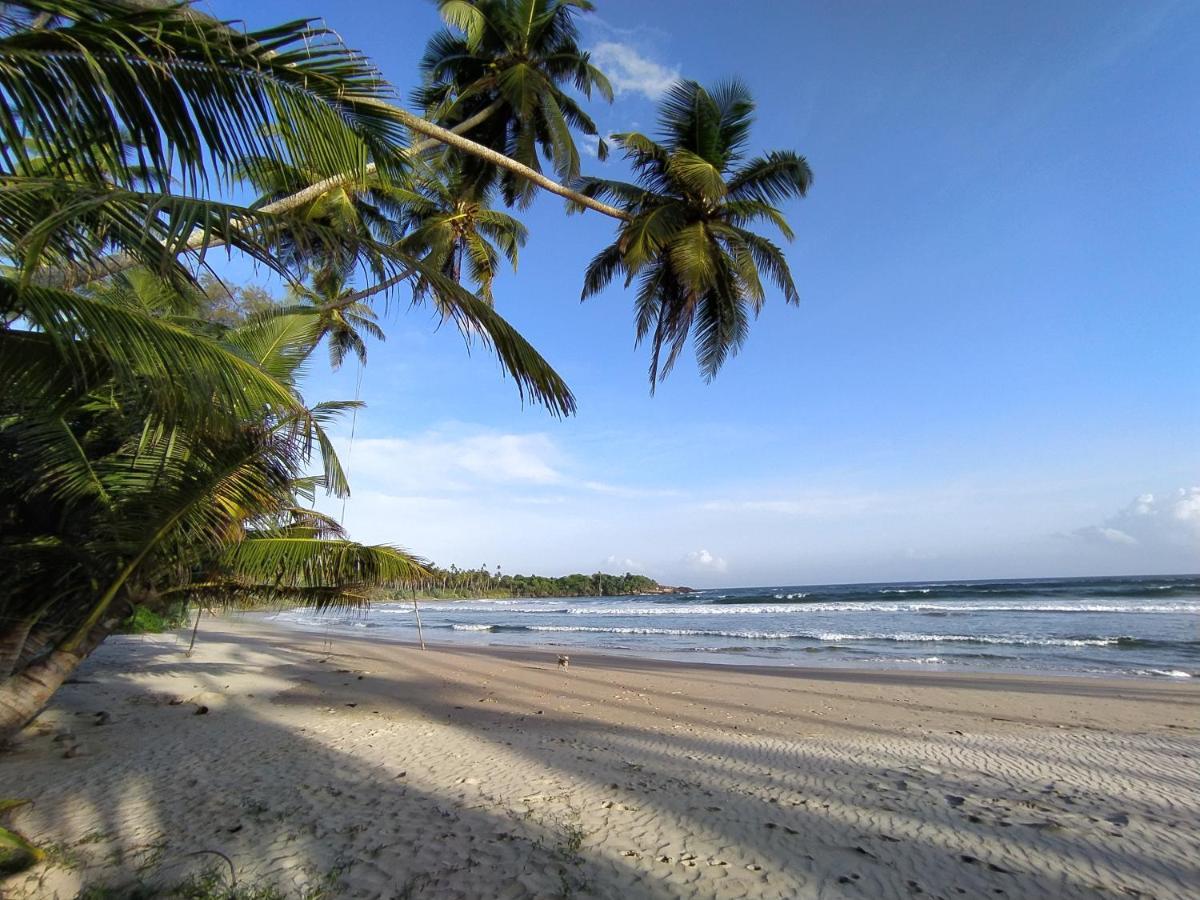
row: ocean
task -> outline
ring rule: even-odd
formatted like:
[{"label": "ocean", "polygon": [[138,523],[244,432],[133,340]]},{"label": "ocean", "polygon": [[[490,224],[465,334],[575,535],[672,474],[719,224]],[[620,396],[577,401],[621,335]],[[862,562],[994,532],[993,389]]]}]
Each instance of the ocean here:
[{"label": "ocean", "polygon": [[[1179,678],[1200,676],[1200,575],[784,586],[705,590],[682,595],[419,602],[425,640],[470,645],[497,645],[609,652],[722,664],[978,671]],[[413,641],[417,639],[412,603],[376,603],[368,611],[317,615],[303,611],[283,611],[272,618],[302,628],[366,634],[381,640]]]}]

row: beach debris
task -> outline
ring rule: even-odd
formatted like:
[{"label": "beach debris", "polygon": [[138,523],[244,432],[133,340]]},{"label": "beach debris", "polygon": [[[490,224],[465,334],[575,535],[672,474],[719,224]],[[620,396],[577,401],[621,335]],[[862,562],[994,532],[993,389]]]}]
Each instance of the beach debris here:
[{"label": "beach debris", "polygon": [[209,711],[209,707],[206,705],[199,705],[195,710],[194,715],[206,715]]},{"label": "beach debris", "polygon": [[96,713],[94,724],[97,726],[102,726],[106,725],[111,721],[112,717],[110,713],[106,711],[103,711]]},{"label": "beach debris", "polygon": [[52,741],[56,743],[72,742],[76,739],[74,733],[69,730],[63,730],[56,734]]},{"label": "beach debris", "polygon": [[86,749],[81,745],[77,743],[73,743],[68,746],[63,754],[63,758],[75,758],[79,756],[86,755]]},{"label": "beach debris", "polygon": [[1119,813],[1106,817],[1106,821],[1114,825],[1122,827],[1129,824],[1129,816],[1123,813]]},{"label": "beach debris", "polygon": [[961,807],[965,801],[965,798],[957,795],[946,795],[945,798],[948,804],[954,807]]}]

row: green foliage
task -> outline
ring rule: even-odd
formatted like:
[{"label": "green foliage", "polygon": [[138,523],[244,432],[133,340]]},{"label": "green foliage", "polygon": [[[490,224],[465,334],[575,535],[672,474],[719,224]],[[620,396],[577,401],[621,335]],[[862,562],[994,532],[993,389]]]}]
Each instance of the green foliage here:
[{"label": "green foliage", "polygon": [[[301,20],[261,31],[243,32],[177,4],[133,4],[108,0],[16,0],[7,4],[0,25],[0,93],[0,132],[4,139],[0,157],[8,170],[26,175],[34,158],[54,159],[56,172],[93,181],[115,174],[120,182],[144,181],[163,194],[179,176],[190,186],[205,183],[212,173],[227,179],[242,161],[256,154],[284,161],[300,150],[305,160],[337,172],[361,170],[369,160],[390,164],[406,137],[399,120],[384,102],[392,89],[367,60],[347,50],[330,30]],[[298,138],[287,147],[280,145],[278,122]]]},{"label": "green foliage", "polygon": [[[0,393],[0,459],[14,476],[0,485],[0,511],[6,522],[0,551],[10,582],[0,610],[7,617],[36,615],[74,642],[80,640],[119,597],[138,606],[131,628],[159,628],[158,616],[193,599],[204,603],[285,602],[323,607],[364,603],[368,590],[405,583],[423,572],[418,560],[391,546],[366,547],[347,540],[336,524],[302,506],[321,487],[339,496],[348,490],[325,427],[351,404],[303,405],[293,381],[317,340],[317,315],[312,312],[252,319],[228,328],[204,319],[204,295],[176,296],[166,317],[157,306],[161,294],[146,279],[122,278],[88,298],[90,306],[172,329],[182,347],[202,347],[217,369],[227,359],[232,370],[254,373],[235,403],[210,388],[202,403],[175,409],[112,366],[97,368],[93,383],[50,394],[53,378],[25,394]],[[159,368],[169,381],[171,345],[159,345],[156,357],[142,365],[151,381]],[[265,383],[282,402],[246,403],[254,383]],[[322,475],[308,475],[315,463]]]},{"label": "green foliage", "polygon": [[[84,655],[125,615],[129,630],[160,629],[191,604],[357,606],[382,591],[413,588],[449,596],[492,591],[521,596],[600,595],[661,590],[643,576],[574,575],[559,579],[435,570],[398,547],[357,545],[334,520],[311,509],[318,491],[345,498],[350,489],[327,429],[358,402],[306,403],[299,389],[304,368],[323,342],[335,368],[350,354],[366,360],[365,337],[384,338],[368,298],[404,283],[467,337],[489,346],[522,395],[560,417],[575,412],[575,397],[555,370],[493,307],[492,284],[505,258],[515,267],[526,228],[490,205],[497,188],[510,206],[528,203],[543,160],[568,182],[581,174],[573,132],[598,137],[597,127],[568,92],[611,98],[611,87],[580,47],[577,16],[592,9],[590,0],[438,0],[447,29],[428,42],[417,99],[433,122],[471,137],[454,139],[391,103],[394,92],[370,63],[323,27],[303,20],[253,32],[213,19],[187,4],[113,0],[14,0],[0,12],[0,318],[0,566],[6,577],[0,600],[0,689],[11,689],[10,673],[42,660]],[[624,210],[618,238],[587,269],[585,297],[619,276],[638,284],[637,335],[653,342],[652,385],[669,371],[690,332],[708,378],[739,345],[764,299],[763,274],[793,303],[798,298],[780,249],[746,227],[764,221],[792,236],[775,203],[805,193],[811,177],[803,158],[782,151],[744,160],[753,103],[736,82],[708,91],[685,81],[664,102],[662,144],[635,133],[619,137],[638,183],[583,179],[584,194],[609,197]],[[228,288],[207,277],[206,253],[222,245],[284,277],[293,295],[280,304],[259,288]],[[407,145],[406,126],[458,144],[452,151]],[[214,193],[249,186],[261,196],[248,206],[227,202]],[[20,727],[21,704],[9,704],[0,731]]]},{"label": "green foliage", "polygon": [[0,875],[14,874],[23,871],[32,866],[44,858],[44,853],[28,842],[20,835],[8,829],[0,827]]},{"label": "green foliage", "polygon": [[682,81],[667,93],[660,112],[661,137],[658,142],[637,132],[613,136],[638,176],[635,184],[596,178],[580,179],[579,188],[584,195],[619,203],[631,218],[619,228],[617,240],[593,259],[584,277],[583,299],[598,293],[620,274],[627,288],[636,281],[636,341],[651,341],[650,389],[668,375],[691,334],[701,373],[710,381],[747,338],[751,316],[758,316],[766,297],[762,276],[774,283],[789,304],[800,300],[781,248],[747,227],[762,221],[774,226],[787,241],[793,235],[776,203],[805,195],[813,177],[804,158],[789,151],[773,151],[763,156],[744,159],[755,107],[746,87],[733,80],[706,90],[694,81]]},{"label": "green foliage", "polygon": [[[476,295],[489,304],[493,304],[492,285],[499,269],[502,254],[516,270],[519,251],[528,238],[527,229],[518,219],[490,207],[493,192],[491,184],[474,180],[464,168],[460,155],[446,152],[433,172],[416,181],[415,190],[406,205],[405,222],[407,231],[401,245],[437,268],[450,280],[460,284],[466,276],[473,284]],[[427,279],[420,278],[414,289],[421,295],[432,293],[441,306],[440,295]]]},{"label": "green foliage", "polygon": [[[620,575],[597,573],[593,575],[575,574],[558,577],[530,575],[490,573],[486,568],[461,570],[453,566],[447,569],[429,565],[428,575],[417,580],[414,585],[419,597],[439,599],[485,597],[506,597],[523,598],[556,597],[617,596],[666,593],[675,591],[686,592],[688,588],[668,588],[646,576],[630,573]],[[411,591],[395,595],[395,599],[402,600],[412,595]]]},{"label": "green foliage", "polygon": [[240,883],[232,886],[228,884],[227,874],[218,868],[213,868],[192,876],[165,893],[165,897],[175,900],[286,900],[286,895],[275,886]]},{"label": "green foliage", "polygon": [[186,604],[176,601],[160,611],[141,604],[135,606],[129,617],[122,622],[118,629],[121,633],[134,634],[143,634],[160,633],[180,628],[187,624],[188,616]]},{"label": "green foliage", "polygon": [[[573,88],[590,98],[593,90],[611,102],[612,90],[607,78],[591,63],[590,54],[580,47],[576,15],[594,8],[588,0],[438,0],[439,9],[451,30],[440,31],[430,39],[420,65],[425,81],[413,97],[431,118],[449,127],[493,106],[495,111],[469,132],[472,139],[540,172],[539,150],[561,179],[568,182],[580,175],[580,156],[570,130],[599,138],[598,127],[564,88]],[[499,177],[507,204],[528,205],[536,192],[534,185],[507,171],[498,177],[494,169],[464,159],[465,168],[477,181],[490,183]],[[599,139],[598,151],[602,160],[607,154],[606,143]]]}]

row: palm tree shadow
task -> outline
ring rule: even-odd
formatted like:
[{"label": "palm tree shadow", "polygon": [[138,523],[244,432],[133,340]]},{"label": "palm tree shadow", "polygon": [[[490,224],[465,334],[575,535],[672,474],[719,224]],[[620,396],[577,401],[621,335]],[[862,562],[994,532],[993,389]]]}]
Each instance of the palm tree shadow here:
[{"label": "palm tree shadow", "polygon": [[[1121,886],[1168,894],[1200,880],[1200,867],[1166,847],[1122,846],[1108,818],[1093,826],[1071,811],[1070,799],[1040,794],[1001,796],[984,774],[949,765],[929,772],[930,755],[952,756],[960,742],[936,735],[923,742],[884,728],[846,730],[835,740],[808,739],[806,732],[829,722],[795,715],[782,727],[723,728],[672,707],[671,678],[637,705],[613,698],[584,714],[535,700],[543,669],[515,664],[491,671],[484,690],[448,656],[364,643],[341,642],[328,654],[315,654],[317,642],[275,641],[264,654],[261,640],[223,632],[223,661],[185,657],[169,642],[145,642],[119,659],[101,650],[56,704],[55,715],[68,720],[109,703],[115,716],[133,719],[78,760],[48,758],[49,735],[31,740],[4,763],[12,781],[45,784],[48,765],[56,776],[17,823],[31,836],[54,835],[87,863],[87,881],[116,884],[136,877],[165,884],[227,855],[242,879],[275,883],[298,895],[327,877],[342,878],[368,896],[546,896],[587,892],[596,897],[674,897],[692,889],[716,894],[723,869],[757,882],[759,896],[937,893],[1092,896],[1098,888],[1094,854],[1105,843],[1103,871],[1122,879]],[[172,673],[184,688],[218,692],[250,672],[283,687],[272,697],[235,697],[203,717],[148,694],[140,677]],[[1155,798],[1126,794],[1107,798],[1113,811],[1180,817]],[[887,751],[856,757],[854,735],[880,741]],[[393,662],[386,676],[362,672],[374,655]],[[1098,772],[1129,792],[1128,771]]]},{"label": "palm tree shadow", "polygon": [[[84,886],[106,886],[125,891],[144,886],[164,890],[201,871],[234,872],[240,883],[278,886],[289,896],[307,896],[324,888],[341,897],[339,883],[352,884],[364,896],[460,897],[557,895],[587,888],[596,896],[626,895],[607,886],[636,882],[638,875],[610,858],[581,853],[573,822],[554,816],[520,814],[486,802],[467,786],[456,794],[414,784],[415,767],[405,758],[380,759],[339,747],[328,735],[353,728],[362,718],[301,680],[295,689],[303,704],[329,710],[329,727],[311,735],[261,711],[263,698],[236,698],[199,716],[195,702],[178,703],[146,691],[128,672],[118,672],[103,649],[81,669],[79,682],[63,689],[45,718],[72,728],[88,752],[65,760],[51,733],[27,735],[4,762],[7,796],[24,784],[39,786],[13,823],[21,832],[51,848],[51,863],[0,885],[1,896],[72,897]],[[170,645],[148,641],[136,650],[132,673],[185,675],[185,693],[197,685],[206,690],[247,670],[262,671],[260,654],[220,664],[188,659]],[[297,654],[266,674],[292,679],[310,654]],[[99,706],[111,711],[113,723],[102,728],[91,724]],[[652,885],[643,885],[638,896],[669,898]],[[332,671],[323,681],[340,680]]]}]

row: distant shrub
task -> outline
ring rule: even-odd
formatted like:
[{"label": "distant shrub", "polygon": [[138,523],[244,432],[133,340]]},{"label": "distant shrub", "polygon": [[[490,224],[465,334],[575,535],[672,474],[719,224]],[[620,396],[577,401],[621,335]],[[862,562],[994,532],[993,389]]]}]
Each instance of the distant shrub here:
[{"label": "distant shrub", "polygon": [[122,622],[118,632],[130,634],[146,634],[159,633],[179,628],[186,624],[188,615],[185,603],[175,603],[160,612],[143,605],[136,605],[129,617]]}]

